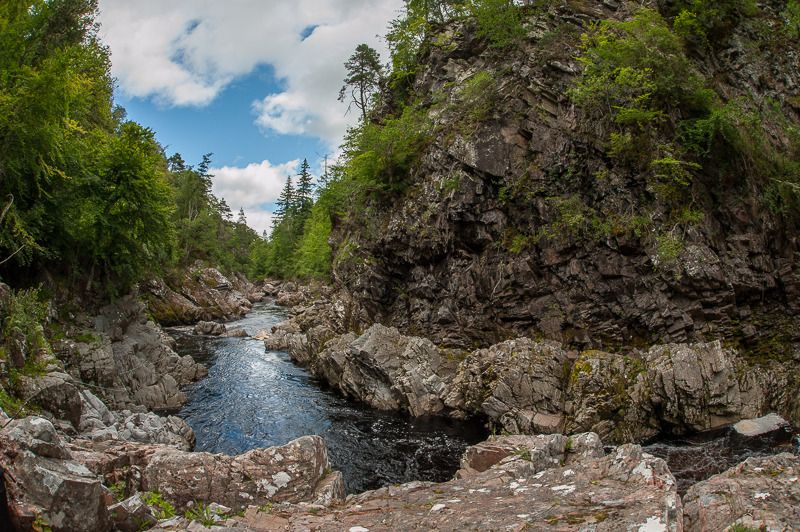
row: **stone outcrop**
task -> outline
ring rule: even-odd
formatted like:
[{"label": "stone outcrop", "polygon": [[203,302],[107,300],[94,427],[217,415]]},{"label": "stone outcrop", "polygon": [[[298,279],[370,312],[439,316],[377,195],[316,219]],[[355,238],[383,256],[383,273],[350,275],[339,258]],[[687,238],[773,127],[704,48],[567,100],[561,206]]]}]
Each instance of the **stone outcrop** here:
[{"label": "stone outcrop", "polygon": [[[258,506],[269,503],[309,501],[321,508],[344,499],[344,484],[341,474],[330,470],[326,448],[320,436],[306,436],[279,447],[252,450],[237,456],[187,452],[180,442],[156,443],[158,430],[153,430],[148,443],[137,442],[136,438],[91,440],[81,435],[68,442],[47,419],[38,417],[10,420],[0,410],[0,459],[11,518],[16,527],[27,531],[36,523],[56,531],[81,530],[91,532],[138,529],[144,522],[155,524],[154,514],[141,494],[148,491],[156,492],[180,512],[198,503],[224,505],[231,511],[251,504]],[[114,486],[115,494],[126,493],[129,497],[117,503],[107,487]],[[102,412],[91,419],[112,419]]]},{"label": "stone outcrop", "polygon": [[[512,442],[497,439],[491,445],[513,449],[510,455],[493,455],[497,462],[487,461],[479,470],[474,470],[462,478],[439,484],[416,482],[383,488],[351,497],[342,505],[330,509],[293,505],[282,505],[267,513],[250,508],[243,517],[229,521],[228,526],[245,526],[254,530],[419,530],[567,530],[589,529],[599,531],[638,530],[682,531],[683,513],[674,480],[663,461],[643,453],[637,445],[626,445],[605,456],[600,441],[595,435],[579,435],[580,448],[574,454],[569,447],[569,439],[560,435],[533,437]],[[474,466],[476,453],[467,459]]]},{"label": "stone outcrop", "polygon": [[[374,207],[342,218],[334,228],[333,280],[378,322],[396,327],[405,334],[422,336],[439,345],[471,349],[518,337],[547,338],[576,349],[617,349],[645,345],[730,340],[754,356],[779,358],[797,363],[800,346],[796,222],[774,214],[754,191],[764,188],[746,169],[721,171],[713,162],[692,175],[690,207],[703,212],[702,221],[677,227],[682,242],[673,261],[661,259],[657,237],[674,229],[667,214],[669,208],[639,171],[609,156],[604,126],[580,111],[568,97],[580,73],[581,34],[589,21],[627,19],[642,3],[616,0],[612,2],[552,2],[525,17],[528,36],[517,50],[500,52],[487,44],[469,23],[454,23],[439,29],[412,82],[416,108],[431,101],[432,135],[410,169],[401,169],[405,192],[374,200]],[[800,121],[797,99],[800,76],[797,47],[786,45],[786,55],[773,64],[766,41],[773,32],[764,28],[783,25],[779,3],[760,3],[757,17],[743,20],[718,47],[690,57],[725,101],[779,102],[780,113],[795,128]],[[479,75],[488,80],[482,114],[472,120],[459,89]],[[644,220],[647,230],[633,230],[634,220]],[[394,103],[395,93],[384,97]]]},{"label": "stone outcrop", "polygon": [[510,433],[598,432],[605,441],[620,443],[646,440],[661,434],[686,434],[722,428],[742,419],[775,412],[800,425],[800,385],[793,364],[770,361],[754,363],[718,342],[658,345],[647,349],[614,354],[597,350],[573,351],[556,342],[519,338],[470,352],[440,347],[425,339],[403,335],[396,328],[375,324],[359,335],[345,330],[341,300],[329,293],[313,303],[292,308],[292,318],[274,327],[265,340],[266,348],[287,350],[293,359],[343,393],[380,409],[405,411],[415,416],[444,415],[461,418],[473,416],[488,419],[494,427]]},{"label": "stone outcrop", "polygon": [[77,381],[88,383],[110,408],[119,409],[140,405],[150,409],[174,409],[183,405],[187,398],[180,388],[206,375],[207,369],[193,360],[191,356],[180,356],[172,350],[173,341],[154,323],[147,318],[144,305],[128,295],[113,304],[103,308],[94,321],[94,329],[85,333],[86,341],[64,341],[58,348],[68,371]]},{"label": "stone outcrop", "polygon": [[141,294],[152,316],[162,325],[173,325],[193,323],[202,320],[206,321],[217,320],[230,320],[243,316],[252,308],[252,303],[261,300],[265,294],[259,287],[251,283],[243,276],[239,274],[227,277],[214,268],[205,268],[198,264],[188,270],[175,286],[171,286],[159,278],[140,284]]},{"label": "stone outcrop", "polygon": [[558,344],[551,342],[536,342],[525,338],[505,342],[472,353],[460,364],[448,398],[448,406],[465,413],[484,416],[495,421],[505,430],[512,433],[554,433],[563,431],[565,419],[565,369],[570,367],[568,353]]},{"label": "stone outcrop", "polygon": [[226,326],[222,323],[207,321],[199,321],[194,327],[194,334],[205,335],[218,336],[223,335],[226,331]]},{"label": "stone outcrop", "polygon": [[740,530],[795,530],[800,522],[800,457],[788,453],[774,456],[748,459],[727,471],[692,486],[684,497],[685,531],[690,532],[712,530],[726,530],[738,525]]},{"label": "stone outcrop", "polygon": [[[330,473],[326,447],[320,436],[304,436],[283,446],[252,450],[237,456],[195,452],[188,453],[172,449],[165,449],[150,456],[142,469],[142,489],[148,491],[158,491],[178,508],[183,509],[192,501],[216,502],[234,508],[240,508],[249,504],[261,505],[267,502],[296,501],[314,499],[316,486]],[[344,486],[340,483],[338,495],[343,496]]]},{"label": "stone outcrop", "polygon": [[108,530],[110,526],[106,494],[100,480],[83,465],[74,460],[52,423],[42,417],[35,417],[13,420],[1,416],[4,426],[0,432],[0,463],[4,471],[3,477],[10,516],[15,527],[21,530],[31,530],[35,524],[47,524],[55,531],[85,530],[90,531]]}]

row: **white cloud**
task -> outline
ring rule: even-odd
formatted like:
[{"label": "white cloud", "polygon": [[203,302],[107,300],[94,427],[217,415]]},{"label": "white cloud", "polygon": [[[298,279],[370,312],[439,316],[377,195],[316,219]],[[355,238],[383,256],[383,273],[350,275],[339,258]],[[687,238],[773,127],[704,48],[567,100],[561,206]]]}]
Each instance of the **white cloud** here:
[{"label": "white cloud", "polygon": [[252,163],[244,167],[236,167],[228,166],[210,169],[210,173],[214,175],[212,190],[216,196],[224,199],[235,215],[240,208],[244,208],[249,226],[260,233],[265,229],[269,232],[272,217],[272,213],[267,210],[266,205],[274,202],[278,197],[288,175],[295,176],[300,161],[295,160],[274,166],[270,161],[265,160],[260,163]]},{"label": "white cloud", "polygon": [[[336,147],[347,126],[356,116],[343,116],[347,106],[335,101],[345,73],[343,64],[358,43],[365,42],[382,51],[385,46],[377,36],[384,34],[388,23],[402,6],[402,0],[220,0],[136,0],[100,0],[101,34],[111,49],[113,74],[118,80],[120,89],[130,96],[152,97],[166,105],[207,105],[233,80],[251,72],[259,65],[270,64],[285,87],[280,93],[268,94],[254,104],[259,126],[283,134],[306,134],[318,137]],[[313,25],[318,26],[304,41],[301,36],[304,29]]]}]

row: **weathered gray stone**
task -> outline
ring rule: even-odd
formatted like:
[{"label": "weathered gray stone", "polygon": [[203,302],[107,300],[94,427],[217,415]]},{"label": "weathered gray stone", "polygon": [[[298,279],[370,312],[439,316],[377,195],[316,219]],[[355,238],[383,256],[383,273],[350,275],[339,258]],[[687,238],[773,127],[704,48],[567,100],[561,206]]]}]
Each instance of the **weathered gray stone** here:
[{"label": "weathered gray stone", "polygon": [[698,483],[691,487],[683,499],[686,531],[728,530],[735,525],[757,530],[796,530],[800,519],[800,457],[786,453],[770,457],[750,458],[725,472]]},{"label": "weathered gray stone", "polygon": [[21,420],[13,420],[0,431],[0,464],[5,472],[4,477],[9,513],[15,526],[22,530],[31,530],[35,521],[44,522],[54,531],[70,531],[79,530],[91,532],[108,530],[110,526],[104,490],[99,480],[85,467],[72,459],[72,455],[58,436],[53,426],[48,420],[38,417],[29,417]]},{"label": "weathered gray stone", "polygon": [[216,502],[234,508],[241,508],[249,504],[259,505],[270,502],[313,500],[318,482],[325,477],[329,465],[326,447],[319,436],[305,436],[283,446],[252,450],[237,456],[230,456],[198,452],[189,453],[167,448],[162,448],[146,458],[146,463],[142,468],[142,489],[159,492],[179,509],[184,509],[191,501]]},{"label": "weathered gray stone", "polygon": [[736,436],[743,438],[775,438],[780,440],[787,441],[791,438],[792,433],[790,424],[780,416],[774,413],[771,413],[759,418],[753,419],[744,419],[738,422],[733,425],[733,431]]},{"label": "weathered gray stone", "polygon": [[[251,507],[242,518],[235,518],[230,522],[256,530],[309,530],[332,531],[351,530],[591,530],[600,531],[645,530],[682,531],[682,509],[673,478],[663,461],[643,453],[638,446],[627,445],[606,456],[597,455],[597,449],[564,465],[553,463],[541,470],[523,454],[509,456],[485,471],[440,484],[417,482],[383,488],[350,497],[345,503],[330,509],[300,505],[282,505],[273,512],[260,512]],[[556,435],[541,437],[550,442],[556,441]]]},{"label": "weathered gray stone", "polygon": [[447,406],[473,414],[483,414],[510,433],[557,433],[564,429],[564,371],[569,365],[567,354],[560,345],[552,342],[537,343],[525,337],[497,344],[487,349],[478,350],[469,355],[460,365],[450,393],[447,398]]},{"label": "weathered gray stone", "polygon": [[110,506],[108,509],[114,529],[123,532],[138,532],[145,527],[149,528],[156,524],[157,520],[151,509],[145,503],[141,494],[137,493],[123,501]]},{"label": "weathered gray stone", "polygon": [[194,334],[205,335],[218,336],[222,335],[226,333],[226,327],[224,324],[210,321],[200,321],[195,325],[194,330]]}]

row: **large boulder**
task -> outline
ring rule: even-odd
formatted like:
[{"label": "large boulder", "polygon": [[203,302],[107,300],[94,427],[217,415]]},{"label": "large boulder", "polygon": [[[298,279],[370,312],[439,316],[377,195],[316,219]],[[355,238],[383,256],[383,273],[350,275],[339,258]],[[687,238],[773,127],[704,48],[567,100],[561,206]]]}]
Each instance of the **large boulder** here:
[{"label": "large boulder", "polygon": [[58,419],[69,421],[74,427],[78,427],[81,418],[82,406],[81,394],[72,377],[60,371],[53,371],[40,376],[20,376],[17,387],[19,394],[24,401],[38,405]]},{"label": "large boulder", "polygon": [[739,530],[796,530],[800,519],[800,457],[785,453],[777,456],[750,458],[725,472],[714,476],[691,487],[683,498],[686,531],[728,530],[738,525]]},{"label": "large boulder", "polygon": [[8,508],[12,521],[17,529],[29,530],[36,526],[49,526],[53,531],[69,531],[80,530],[89,532],[110,530],[110,524],[105,491],[97,477],[84,466],[76,462],[50,422],[42,417],[30,417],[6,422],[0,433],[0,465],[3,469]]},{"label": "large boulder", "polygon": [[196,501],[214,502],[234,508],[241,508],[249,504],[260,505],[270,502],[314,500],[319,483],[330,473],[326,447],[320,436],[304,436],[283,446],[252,450],[237,456],[231,456],[198,452],[192,453],[164,448],[147,457],[142,469],[141,489],[149,491],[157,491],[179,509],[185,509],[189,503]]},{"label": "large boulder", "polygon": [[195,325],[194,329],[194,333],[199,335],[203,335],[220,336],[226,332],[226,326],[220,323],[209,321],[200,321]]},{"label": "large boulder", "polygon": [[512,433],[554,433],[563,431],[565,391],[564,374],[570,363],[567,354],[561,346],[553,342],[538,342],[525,338],[521,338],[497,344],[489,348],[475,351],[462,362],[453,383],[453,390],[446,400],[449,407],[469,413],[486,416],[506,431]]},{"label": "large boulder", "polygon": [[415,416],[444,414],[447,410],[444,400],[448,390],[447,383],[455,372],[457,361],[440,350],[429,341],[421,338],[403,336],[397,329],[376,324],[356,339],[349,334],[328,343],[311,363],[312,371],[323,373],[329,382],[347,395],[356,398],[382,410],[404,410]]}]

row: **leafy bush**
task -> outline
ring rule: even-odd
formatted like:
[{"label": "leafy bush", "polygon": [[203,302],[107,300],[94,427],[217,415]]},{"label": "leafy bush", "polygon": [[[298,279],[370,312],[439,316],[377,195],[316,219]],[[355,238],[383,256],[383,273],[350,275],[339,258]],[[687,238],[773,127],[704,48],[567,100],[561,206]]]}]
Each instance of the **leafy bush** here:
[{"label": "leafy bush", "polygon": [[677,34],[683,37],[700,37],[704,42],[717,40],[728,34],[742,19],[754,16],[759,11],[755,0],[683,0],[674,3],[672,12],[678,12],[673,25]]},{"label": "leafy bush", "polygon": [[10,293],[6,304],[2,311],[2,339],[5,353],[11,356],[11,365],[21,369],[23,361],[31,370],[37,363],[38,354],[49,354],[50,348],[44,333],[43,324],[47,318],[48,304],[40,300],[39,289],[29,289]]},{"label": "leafy bush", "polygon": [[522,16],[519,7],[514,4],[513,0],[471,0],[468,5],[468,11],[476,20],[478,34],[488,40],[491,47],[499,49],[506,49],[514,45],[525,36]]},{"label": "leafy bush", "polygon": [[785,31],[789,38],[796,39],[800,39],[800,1],[796,0],[789,0],[785,9],[782,14],[785,20]]}]

